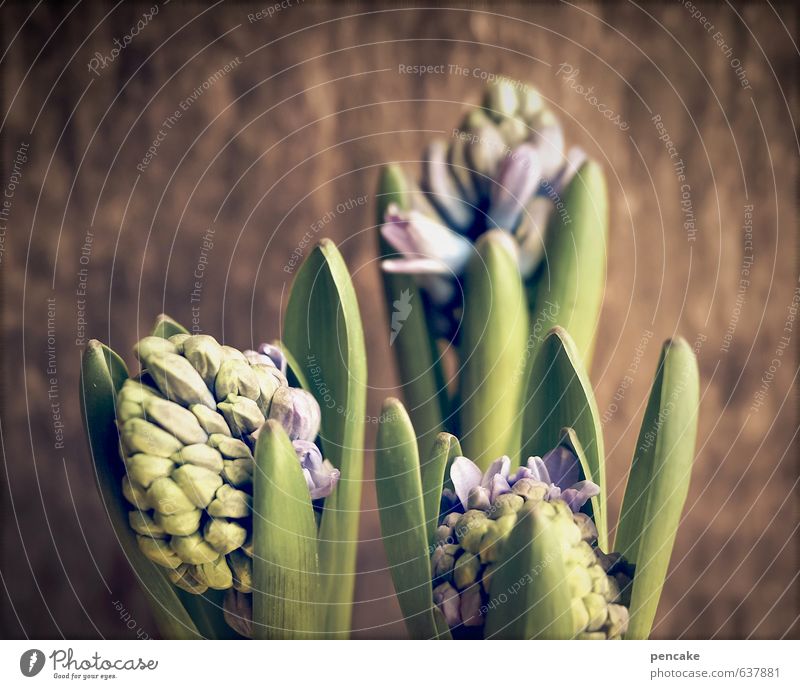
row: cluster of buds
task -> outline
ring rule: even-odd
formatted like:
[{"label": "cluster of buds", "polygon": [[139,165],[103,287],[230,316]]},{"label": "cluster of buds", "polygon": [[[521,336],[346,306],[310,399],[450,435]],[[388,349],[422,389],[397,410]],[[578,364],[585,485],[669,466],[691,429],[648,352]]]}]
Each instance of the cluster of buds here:
[{"label": "cluster of buds", "polygon": [[543,254],[546,227],[552,213],[563,210],[562,192],[586,159],[585,152],[576,146],[565,152],[563,131],[557,119],[536,89],[518,82],[499,80],[488,88],[482,105],[468,112],[461,126],[454,130],[450,141],[435,139],[424,153],[421,188],[415,191],[405,209],[394,203],[387,207],[381,232],[396,254],[382,261],[385,272],[415,275],[436,313],[435,334],[446,337],[452,334],[461,297],[458,282],[473,252],[473,244],[481,234],[493,229],[506,231],[523,280],[530,278],[539,266]]},{"label": "cluster of buds", "polygon": [[321,415],[318,403],[310,393],[287,384],[285,357],[271,344],[243,352],[220,344],[212,336],[180,334],[168,338],[145,336],[134,348],[143,370],[138,377],[126,380],[117,394],[116,413],[126,471],[122,484],[123,494],[133,508],[129,513],[129,524],[136,533],[140,550],[152,561],[168,570],[169,579],[177,586],[193,594],[202,594],[208,589],[229,590],[225,614],[229,621],[241,619],[240,629],[246,627],[247,616],[233,613],[247,607],[252,584],[252,558],[251,507],[255,444],[264,422],[271,418],[282,425],[294,447],[313,500],[331,494],[340,474],[323,456],[314,442],[319,432]]},{"label": "cluster of buds", "polygon": [[485,473],[465,457],[456,457],[449,472],[456,493],[445,489],[443,496],[443,516],[436,532],[431,568],[433,579],[433,601],[455,633],[474,635],[482,630],[486,613],[493,605],[491,583],[507,539],[520,517],[552,520],[562,546],[571,598],[574,635],[580,638],[620,638],[627,628],[628,613],[621,601],[619,582],[610,569],[615,566],[621,578],[626,564],[618,557],[605,556],[596,546],[598,533],[592,518],[579,510],[600,490],[590,481],[578,481],[579,467],[577,458],[567,447],[559,446],[542,458],[529,458],[528,465],[509,475],[510,460],[506,457],[496,460]]}]

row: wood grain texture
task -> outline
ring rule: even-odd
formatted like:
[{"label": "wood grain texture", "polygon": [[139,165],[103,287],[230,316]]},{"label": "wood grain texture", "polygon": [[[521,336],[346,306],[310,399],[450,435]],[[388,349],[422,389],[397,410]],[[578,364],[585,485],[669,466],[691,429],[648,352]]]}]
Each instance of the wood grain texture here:
[{"label": "wood grain texture", "polygon": [[[408,4],[303,3],[251,22],[248,16],[271,4],[165,4],[114,59],[92,74],[87,65],[96,53],[108,56],[152,4],[7,4],[2,8],[3,76],[2,186],[12,192],[2,226],[2,446],[4,466],[0,571],[6,590],[0,626],[3,636],[127,637],[156,632],[95,491],[77,403],[80,338],[97,337],[126,354],[162,310],[240,347],[278,337],[280,316],[297,259],[322,235],[336,240],[351,270],[365,322],[370,380],[368,414],[378,417],[381,401],[397,388],[381,291],[374,222],[378,166],[388,161],[416,161],[430,136],[451,134],[467,104],[479,100],[488,72],[536,83],[564,123],[568,141],[585,147],[607,172],[611,211],[608,281],[592,373],[606,438],[611,523],[615,521],[661,340],[679,332],[699,349],[702,405],[696,470],[654,632],[655,637],[798,637],[798,587],[796,396],[791,390],[797,368],[798,321],[784,333],[797,285],[797,46],[797,8],[791,4],[701,4],[715,30],[707,31],[681,3],[495,3],[414,11]],[[368,455],[354,620],[357,637],[393,637],[405,634],[383,555]],[[659,114],[684,166],[697,228],[689,241],[673,162],[652,118]],[[630,127],[624,133],[574,89],[590,89]],[[753,204],[752,267],[741,275],[749,245],[743,229],[747,204]],[[446,74],[402,75],[399,64],[443,65]],[[752,88],[744,89],[730,63],[740,59]],[[373,448],[376,423],[369,419],[366,445]],[[713,38],[717,31],[732,49],[729,57]],[[761,383],[774,358],[779,360],[773,379]],[[753,411],[754,398],[766,384],[763,404]],[[562,62],[580,73],[566,81]],[[750,281],[739,298],[740,277]],[[147,150],[160,137],[149,163]],[[791,342],[776,354],[784,335]]]}]

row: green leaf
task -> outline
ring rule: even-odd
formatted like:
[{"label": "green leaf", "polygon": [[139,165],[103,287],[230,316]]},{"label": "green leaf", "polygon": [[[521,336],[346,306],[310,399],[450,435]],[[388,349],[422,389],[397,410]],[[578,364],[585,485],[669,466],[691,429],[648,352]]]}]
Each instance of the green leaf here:
[{"label": "green leaf", "polygon": [[117,354],[96,340],[91,340],[83,354],[81,365],[79,388],[80,406],[94,467],[99,491],[117,539],[137,577],[151,608],[160,633],[164,639],[191,639],[202,638],[193,621],[182,604],[175,589],[166,577],[163,569],[152,562],[141,553],[132,530],[128,523],[129,506],[122,495],[121,482],[125,472],[119,446],[119,439],[115,418],[115,395],[129,375],[124,363]]},{"label": "green leaf", "polygon": [[699,400],[699,376],[694,351],[684,339],[678,338],[664,344],[639,436],[623,501],[615,547],[635,566],[630,613],[630,623],[626,638],[645,639],[649,636],[664,583],[681,515],[688,491],[695,449]]},{"label": "green leaf", "polygon": [[377,436],[375,478],[383,540],[397,596],[410,636],[415,639],[429,639],[438,637],[436,624],[432,610],[432,591],[429,542],[426,530],[419,459],[416,436],[408,414],[400,401],[389,397],[384,404]]},{"label": "green leaf", "polygon": [[261,429],[255,451],[256,466],[253,501],[253,540],[255,556],[253,562],[253,632],[256,639],[283,639],[310,638],[320,635],[319,587],[316,522],[308,488],[292,444],[280,424],[269,419]]},{"label": "green leaf", "polygon": [[464,279],[464,314],[462,325],[459,427],[461,443],[467,456],[484,471],[498,457],[508,454],[515,463],[519,460],[521,418],[520,405],[525,377],[525,350],[528,331],[528,315],[524,292],[516,260],[507,244],[510,240],[507,234],[498,229],[480,236],[476,245],[476,252],[468,265]]},{"label": "green leaf", "polygon": [[[559,444],[569,449],[578,459],[581,469],[581,479],[596,482],[591,472],[591,468],[582,445],[579,440],[573,428],[563,428],[561,431],[562,438]],[[594,520],[594,515],[595,509],[598,503],[598,496],[589,500],[587,514]]]},{"label": "green leaf", "polygon": [[448,469],[454,458],[462,454],[461,448],[457,438],[449,433],[440,433],[437,437],[431,452],[430,459],[421,465],[421,480],[423,495],[424,510],[427,527],[428,544],[432,544],[438,522],[441,498],[446,469]]},{"label": "green leaf", "polygon": [[492,576],[484,638],[491,639],[568,639],[573,637],[571,598],[559,535],[549,520],[539,515],[537,509],[524,507],[518,514],[518,520],[508,537],[496,570]]},{"label": "green leaf", "polygon": [[580,442],[591,479],[601,488],[600,495],[593,499],[593,511],[599,535],[598,542],[602,550],[607,550],[607,531],[606,484],[604,458],[604,447],[599,414],[591,385],[575,345],[570,336],[563,328],[555,327],[545,336],[536,353],[530,369],[525,402],[522,438],[522,457],[542,456],[561,442],[563,436],[562,429],[566,427],[573,429]]},{"label": "green leaf", "polygon": [[189,331],[166,314],[160,314],[156,319],[152,333],[153,336],[162,337],[166,339],[177,334],[189,334]]},{"label": "green leaf", "polygon": [[[391,331],[390,340],[397,362],[405,400],[417,433],[420,452],[423,456],[427,454],[437,434],[443,430],[443,420],[447,406],[447,393],[437,345],[428,327],[426,310],[423,295],[412,275],[383,273],[386,304]],[[378,229],[383,224],[386,210],[390,203],[394,203],[404,210],[410,209],[414,191],[398,165],[389,165],[382,167],[377,198],[378,217],[377,222]],[[396,309],[395,302],[399,300],[405,303],[404,293],[410,298],[411,311],[403,322],[391,323]],[[384,257],[394,255],[395,251],[388,245],[379,232],[380,255]]]},{"label": "green leaf", "polygon": [[284,340],[311,392],[320,404],[322,413],[321,442],[324,455],[341,471],[341,478],[334,493],[326,499],[319,534],[320,571],[323,582],[322,600],[328,605],[325,614],[327,632],[343,638],[349,634],[356,569],[356,558],[363,472],[367,369],[363,330],[355,291],[342,256],[330,240],[323,239],[301,266],[293,284],[284,320]]},{"label": "green leaf", "polygon": [[606,271],[606,248],[609,220],[607,187],[602,169],[596,162],[588,161],[582,165],[562,194],[563,212],[557,211],[552,214],[546,233],[544,267],[535,286],[535,299],[531,317],[534,329],[545,330],[554,325],[560,325],[570,332],[586,366],[590,367],[596,330],[605,289]]},{"label": "green leaf", "polygon": [[452,640],[452,635],[449,627],[442,613],[437,606],[433,606],[432,611],[439,640]]}]

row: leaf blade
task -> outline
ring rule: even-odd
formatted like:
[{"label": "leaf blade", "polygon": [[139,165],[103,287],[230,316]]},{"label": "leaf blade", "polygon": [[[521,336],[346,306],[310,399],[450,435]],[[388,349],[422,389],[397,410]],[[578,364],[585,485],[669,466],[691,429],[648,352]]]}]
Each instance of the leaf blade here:
[{"label": "leaf blade", "polygon": [[525,352],[528,324],[528,314],[524,291],[515,257],[507,247],[508,237],[503,231],[495,230],[481,236],[476,244],[476,252],[467,267],[464,279],[464,315],[462,323],[460,398],[459,418],[460,440],[467,456],[484,471],[498,456],[509,455],[515,464],[519,462],[521,415],[519,409],[525,377]]},{"label": "leaf blade", "polygon": [[428,543],[432,545],[438,521],[442,490],[445,482],[445,473],[454,458],[462,454],[460,443],[456,437],[448,433],[440,433],[437,437],[428,460],[422,464],[420,469],[425,518],[427,526]]},{"label": "leaf blade", "polygon": [[533,322],[546,322],[561,326],[570,332],[586,366],[590,368],[597,323],[602,305],[606,276],[606,248],[609,222],[608,195],[604,174],[601,167],[594,161],[587,161],[580,168],[564,191],[562,201],[565,213],[553,213],[547,229],[543,270],[534,288],[535,299],[531,317]]},{"label": "leaf blade", "polygon": [[330,240],[324,239],[311,252],[297,273],[290,295],[284,322],[284,341],[294,358],[298,370],[304,375],[309,390],[320,403],[322,418],[320,438],[325,455],[342,473],[335,492],[326,499],[319,534],[319,553],[324,602],[328,606],[325,612],[325,629],[343,639],[349,635],[356,568],[356,558],[363,472],[363,453],[366,411],[367,364],[363,330],[356,294],[342,256]]},{"label": "leaf blade", "polygon": [[615,547],[636,566],[630,605],[631,618],[626,638],[643,639],[649,636],[668,569],[672,550],[689,487],[697,432],[697,418],[699,403],[699,375],[694,352],[685,340],[679,338],[664,344],[639,436],[624,497]]},{"label": "leaf blade", "polygon": [[161,313],[157,317],[152,332],[153,336],[161,337],[167,339],[172,336],[178,334],[189,334],[189,331],[183,326],[166,314]]},{"label": "leaf blade", "polygon": [[400,401],[389,397],[384,404],[376,444],[375,479],[383,541],[396,593],[410,636],[415,639],[429,639],[438,637],[436,621],[433,615],[429,543],[427,535],[417,441],[409,416]]},{"label": "leaf blade", "polygon": [[595,522],[599,532],[598,543],[603,550],[607,550],[608,538],[604,446],[599,414],[591,385],[576,347],[569,334],[562,328],[557,326],[548,332],[535,354],[530,368],[525,401],[522,440],[522,457],[542,456],[561,442],[563,427],[573,428],[582,447],[594,482],[598,484],[601,492],[594,501]]},{"label": "leaf blade", "polygon": [[254,478],[253,513],[253,635],[259,639],[281,639],[312,638],[319,635],[317,528],[308,488],[291,442],[280,424],[269,419],[261,429],[256,446],[256,470]]},{"label": "leaf blade", "polygon": [[[408,412],[416,430],[421,455],[426,455],[437,434],[443,430],[447,406],[447,393],[438,348],[428,326],[426,308],[422,293],[413,276],[387,273],[382,271],[388,319],[392,319],[395,301],[401,300],[404,292],[408,293],[412,299],[411,310],[396,332],[394,340],[391,345],[394,351]],[[377,228],[383,224],[386,210],[392,202],[404,210],[410,209],[413,191],[401,169],[396,165],[386,165],[381,170],[377,198]],[[379,254],[383,257],[395,256],[395,252],[378,231]]]}]

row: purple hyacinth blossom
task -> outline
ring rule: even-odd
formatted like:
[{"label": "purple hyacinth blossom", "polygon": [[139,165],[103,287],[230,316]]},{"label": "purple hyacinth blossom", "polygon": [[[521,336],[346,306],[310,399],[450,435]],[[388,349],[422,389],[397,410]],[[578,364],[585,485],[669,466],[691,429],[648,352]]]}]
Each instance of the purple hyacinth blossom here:
[{"label": "purple hyacinth blossom", "polygon": [[493,503],[497,496],[510,491],[511,487],[508,481],[510,466],[510,459],[505,456],[494,461],[484,474],[474,462],[465,457],[460,456],[455,458],[451,466],[450,475],[457,495],[464,509],[469,509],[472,504],[477,504],[484,498],[488,499],[489,504]]},{"label": "purple hyacinth blossom", "polygon": [[524,143],[517,147],[502,161],[497,180],[491,191],[491,203],[488,213],[488,221],[495,227],[510,231],[515,228],[526,204],[540,185],[542,174],[542,166],[539,152],[535,146]]},{"label": "purple hyacinth blossom", "polygon": [[588,500],[600,493],[599,486],[590,481],[580,479],[580,466],[578,458],[569,448],[559,445],[543,457],[530,457],[526,465],[509,475],[510,459],[504,456],[494,461],[484,473],[470,459],[460,456],[455,458],[451,466],[450,475],[457,497],[463,509],[486,509],[501,495],[509,492],[517,481],[527,478],[547,484],[549,488],[546,500],[563,499],[574,512],[578,512]]},{"label": "purple hyacinth blossom", "polygon": [[559,445],[543,457],[530,457],[526,466],[520,469],[515,476],[516,480],[525,477],[546,483],[551,487],[548,499],[562,498],[574,512],[579,511],[588,500],[600,493],[599,486],[590,481],[580,481],[580,464],[576,455],[567,447]]},{"label": "purple hyacinth blossom", "polygon": [[293,446],[300,462],[309,490],[312,499],[326,498],[331,493],[340,479],[340,471],[333,466],[329,460],[323,460],[321,452],[315,444],[309,441],[295,440]]},{"label": "purple hyacinth blossom", "polygon": [[421,212],[415,210],[403,211],[395,204],[389,204],[381,231],[384,238],[401,257],[384,259],[382,266],[386,272],[417,275],[421,286],[426,289],[434,303],[443,305],[448,303],[454,295],[453,277],[459,275],[465,268],[472,251],[472,245],[469,240]]}]

